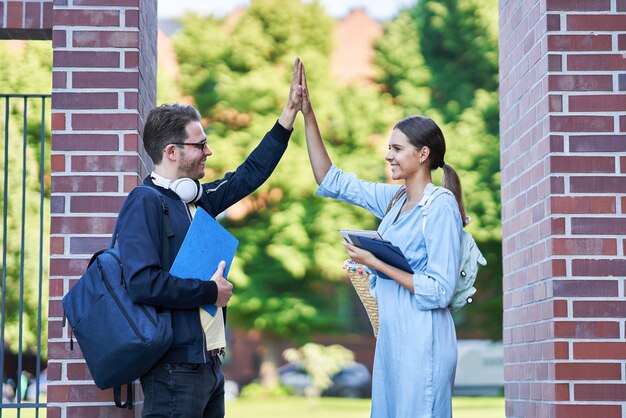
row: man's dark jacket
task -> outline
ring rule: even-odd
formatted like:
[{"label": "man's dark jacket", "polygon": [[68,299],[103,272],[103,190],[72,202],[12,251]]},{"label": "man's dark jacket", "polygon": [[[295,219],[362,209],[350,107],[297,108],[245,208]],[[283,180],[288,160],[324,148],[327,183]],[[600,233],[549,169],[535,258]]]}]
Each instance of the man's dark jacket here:
[{"label": "man's dark jacket", "polygon": [[[172,191],[155,185],[149,177],[144,180],[145,185],[155,188],[162,193],[169,212],[169,220],[173,234],[169,238],[169,260],[161,261],[161,231],[164,216],[161,201],[157,195],[143,188],[136,188],[127,197],[120,211],[118,219],[118,244],[129,293],[136,303],[148,304],[171,310],[174,339],[171,349],[162,358],[161,362],[179,362],[202,363],[207,361],[206,345],[198,308],[206,304],[214,304],[217,299],[217,285],[212,281],[203,281],[199,279],[176,277],[167,273],[181,246],[192,219],[187,205]],[[196,204],[214,217],[256,189],[270,176],[286,149],[291,132],[276,123],[257,147],[235,171],[227,173],[223,179],[203,184],[203,195]]]}]

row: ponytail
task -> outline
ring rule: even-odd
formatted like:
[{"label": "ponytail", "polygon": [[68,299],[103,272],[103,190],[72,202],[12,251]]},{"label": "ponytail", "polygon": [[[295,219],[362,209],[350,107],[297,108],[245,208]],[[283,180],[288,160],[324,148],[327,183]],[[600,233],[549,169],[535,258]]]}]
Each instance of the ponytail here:
[{"label": "ponytail", "polygon": [[462,219],[463,227],[465,227],[469,222],[465,211],[462,194],[462,189],[459,177],[453,167],[448,164],[444,162],[441,168],[443,169],[443,175],[442,182],[444,187],[449,190],[453,193],[457,201]]}]

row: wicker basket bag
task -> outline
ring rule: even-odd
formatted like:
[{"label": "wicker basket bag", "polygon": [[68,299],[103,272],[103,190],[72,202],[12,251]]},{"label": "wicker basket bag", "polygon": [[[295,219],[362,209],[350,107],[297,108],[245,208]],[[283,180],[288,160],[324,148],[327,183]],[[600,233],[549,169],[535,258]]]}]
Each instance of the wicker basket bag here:
[{"label": "wicker basket bag", "polygon": [[370,291],[369,272],[361,265],[349,259],[344,262],[343,268],[347,271],[350,280],[365,309],[373,329],[374,336],[377,337],[378,329],[378,305],[376,299],[371,295]]}]

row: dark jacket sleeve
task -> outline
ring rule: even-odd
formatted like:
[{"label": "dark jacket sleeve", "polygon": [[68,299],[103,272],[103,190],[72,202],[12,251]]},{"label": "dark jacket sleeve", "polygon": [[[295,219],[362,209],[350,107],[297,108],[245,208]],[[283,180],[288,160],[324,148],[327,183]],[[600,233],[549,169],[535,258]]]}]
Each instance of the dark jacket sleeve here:
[{"label": "dark jacket sleeve", "polygon": [[243,163],[233,172],[227,173],[223,179],[203,184],[204,194],[201,200],[203,206],[212,216],[216,216],[229,207],[254,191],[266,181],[272,173],[286,150],[288,141],[292,131],[285,129],[277,121],[272,129],[268,132],[258,146],[254,149]]},{"label": "dark jacket sleeve", "polygon": [[164,215],[159,197],[150,191],[142,188],[136,188],[128,196],[119,214],[118,221],[118,244],[128,291],[133,301],[137,303],[148,304],[170,309],[186,309],[197,308],[205,304],[214,304],[217,298],[217,287],[214,282],[195,279],[182,279],[171,275],[162,269],[161,256],[161,230]]}]

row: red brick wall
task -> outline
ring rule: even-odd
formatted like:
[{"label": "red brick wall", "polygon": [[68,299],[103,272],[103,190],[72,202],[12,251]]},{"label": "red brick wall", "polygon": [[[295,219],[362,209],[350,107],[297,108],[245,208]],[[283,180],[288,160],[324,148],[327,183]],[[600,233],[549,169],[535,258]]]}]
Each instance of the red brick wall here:
[{"label": "red brick wall", "polygon": [[500,56],[501,136],[504,320],[506,416],[511,417],[548,417],[567,418],[588,417],[623,418],[626,414],[626,300],[625,296],[626,196],[626,3],[622,0],[500,0]]},{"label": "red brick wall", "polygon": [[62,314],[61,298],[84,271],[92,252],[107,246],[120,207],[126,193],[139,183],[150,167],[149,160],[143,151],[140,138],[144,120],[156,100],[156,43],[157,29],[156,2],[135,0],[74,0],[70,2],[56,0],[54,5],[52,38],[53,42],[52,143],[51,237],[48,390],[48,418],[99,416],[133,416],[133,412],[113,407],[111,390],[103,391],[96,389],[76,343],[73,351],[69,351],[69,329],[61,326]]},{"label": "red brick wall", "polygon": [[53,0],[0,0],[0,39],[20,39],[47,40],[51,39],[52,31],[52,18]]}]

